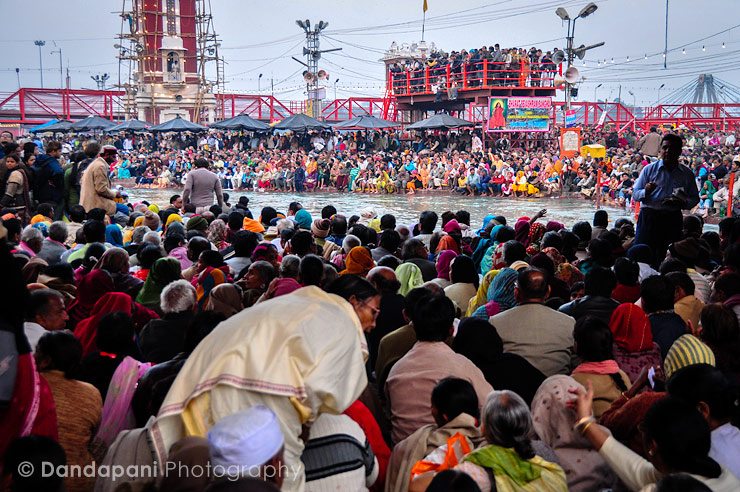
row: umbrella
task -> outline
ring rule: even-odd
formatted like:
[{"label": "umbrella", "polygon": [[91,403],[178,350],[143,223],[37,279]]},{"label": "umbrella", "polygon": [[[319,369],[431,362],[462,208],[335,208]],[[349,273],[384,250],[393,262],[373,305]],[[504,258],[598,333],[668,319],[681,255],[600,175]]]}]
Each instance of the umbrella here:
[{"label": "umbrella", "polygon": [[205,131],[209,128],[183,119],[178,115],[173,119],[164,123],[154,126],[149,129],[152,132],[183,132],[187,131],[194,132],[200,132]]},{"label": "umbrella", "polygon": [[115,125],[115,123],[94,114],[93,116],[89,116],[72,124],[69,130],[80,132],[99,130],[105,130]]},{"label": "umbrella", "polygon": [[44,129],[55,124],[59,122],[61,120],[56,119],[52,119],[44,123],[33,127],[28,130],[29,133],[35,133],[47,131]]},{"label": "umbrella", "polygon": [[130,131],[134,132],[139,131],[147,131],[151,125],[151,124],[147,122],[135,119],[131,119],[122,122],[107,129],[107,131],[112,133],[122,131]]},{"label": "umbrella", "polygon": [[399,124],[378,118],[371,115],[362,115],[346,121],[338,123],[332,126],[336,129],[370,130],[375,129],[395,128],[400,126]]},{"label": "umbrella", "polygon": [[212,128],[220,129],[233,130],[264,131],[270,129],[269,125],[253,118],[245,114],[240,114],[235,117],[218,122],[211,125]]},{"label": "umbrella", "polygon": [[418,130],[446,129],[450,128],[469,127],[475,126],[475,123],[465,120],[453,117],[445,113],[441,113],[433,115],[429,118],[417,122],[408,126],[407,129]]},{"label": "umbrella", "polygon": [[59,132],[63,133],[69,131],[73,123],[71,121],[63,120],[57,122],[42,129],[40,132]]},{"label": "umbrella", "polygon": [[273,129],[284,130],[301,131],[331,129],[331,126],[304,114],[300,113],[286,118],[274,125]]}]

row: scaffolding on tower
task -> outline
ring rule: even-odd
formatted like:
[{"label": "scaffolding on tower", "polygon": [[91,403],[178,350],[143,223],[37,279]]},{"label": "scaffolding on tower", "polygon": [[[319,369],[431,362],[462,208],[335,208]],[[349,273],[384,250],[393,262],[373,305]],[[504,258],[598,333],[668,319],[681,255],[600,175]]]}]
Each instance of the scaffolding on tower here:
[{"label": "scaffolding on tower", "polygon": [[[196,115],[198,115],[198,121],[205,121],[205,115],[201,114],[204,95],[211,93],[214,89],[221,93],[225,92],[225,80],[224,75],[225,61],[219,54],[220,40],[215,31],[213,20],[210,0],[196,0],[196,26],[198,53],[198,72],[200,79],[198,95],[196,105]],[[210,63],[215,64],[215,74],[209,78],[208,69]],[[216,119],[223,119],[223,115],[218,113],[219,109],[217,105]]]}]

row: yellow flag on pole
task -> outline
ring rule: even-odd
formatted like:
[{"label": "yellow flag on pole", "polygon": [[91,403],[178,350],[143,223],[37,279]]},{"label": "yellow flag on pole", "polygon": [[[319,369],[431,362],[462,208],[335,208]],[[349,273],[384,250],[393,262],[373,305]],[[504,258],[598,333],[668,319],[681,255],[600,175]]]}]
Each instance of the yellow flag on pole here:
[{"label": "yellow flag on pole", "polygon": [[423,3],[423,12],[426,12],[428,9],[428,5],[427,0],[424,0]]}]

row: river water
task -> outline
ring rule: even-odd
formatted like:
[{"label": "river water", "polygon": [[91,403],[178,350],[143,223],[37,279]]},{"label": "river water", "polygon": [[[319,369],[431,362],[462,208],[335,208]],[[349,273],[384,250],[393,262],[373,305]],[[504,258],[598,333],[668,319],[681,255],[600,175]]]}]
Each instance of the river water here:
[{"label": "river water", "polygon": [[[386,213],[395,215],[399,224],[412,224],[417,221],[420,213],[425,210],[432,210],[440,214],[445,211],[467,210],[471,216],[471,223],[475,228],[481,223],[484,216],[490,213],[504,216],[513,223],[519,216],[531,216],[543,208],[548,210],[547,217],[562,222],[569,227],[575,222],[583,220],[591,222],[595,208],[591,201],[577,198],[536,198],[538,199],[487,197],[483,196],[473,197],[441,192],[411,195],[359,194],[330,192],[298,193],[266,192],[267,193],[230,191],[230,203],[234,204],[243,194],[250,198],[250,208],[256,219],[262,207],[271,206],[281,212],[286,213],[289,202],[298,201],[316,218],[320,216],[320,209],[329,204],[335,205],[338,212],[347,216],[359,215],[362,210],[372,208],[379,216]],[[168,204],[170,195],[182,191],[171,189],[142,189],[128,188],[130,202],[144,200],[162,205]],[[619,217],[630,217],[630,211],[611,207],[603,207],[609,212],[610,224]]]}]

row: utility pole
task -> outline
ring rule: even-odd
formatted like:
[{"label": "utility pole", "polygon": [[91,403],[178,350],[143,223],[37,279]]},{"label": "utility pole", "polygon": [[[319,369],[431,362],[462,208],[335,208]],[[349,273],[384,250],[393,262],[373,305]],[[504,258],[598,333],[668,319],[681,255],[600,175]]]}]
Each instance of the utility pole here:
[{"label": "utility pole", "polygon": [[42,48],[46,43],[45,41],[41,40],[35,40],[34,43],[38,48],[39,52],[39,59],[40,83],[40,87],[42,88],[44,87],[43,76],[43,69],[42,52]]},{"label": "utility pole", "polygon": [[669,4],[669,0],[666,0],[665,17],[665,39],[663,56],[664,60],[664,69],[668,68],[667,67],[667,63],[668,41],[668,20]]},{"label": "utility pole", "polygon": [[62,50],[60,46],[57,50],[54,50],[50,53],[53,54],[59,53],[59,61],[60,81],[60,88],[64,89],[64,80],[63,69],[62,54]]},{"label": "utility pole", "polygon": [[303,29],[306,35],[306,46],[303,50],[303,54],[307,57],[305,63],[295,58],[292,58],[305,66],[307,70],[304,74],[304,79],[307,85],[308,98],[311,102],[312,113],[311,116],[318,119],[321,114],[321,101],[319,90],[318,64],[322,53],[338,51],[343,48],[337,48],[320,51],[320,33],[328,26],[328,22],[319,21],[312,30],[310,21],[308,19],[304,21],[297,19],[296,24]]}]

